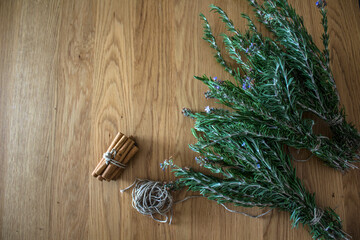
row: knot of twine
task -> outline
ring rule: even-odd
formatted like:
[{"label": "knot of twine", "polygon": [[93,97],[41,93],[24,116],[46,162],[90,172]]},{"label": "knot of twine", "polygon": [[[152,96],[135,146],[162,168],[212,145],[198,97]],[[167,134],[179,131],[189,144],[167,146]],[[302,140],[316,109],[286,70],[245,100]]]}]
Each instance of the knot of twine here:
[{"label": "knot of twine", "polygon": [[103,154],[103,157],[105,160],[106,165],[109,165],[110,163],[120,168],[126,168],[126,165],[119,162],[115,160],[115,157],[117,153],[115,149],[113,149],[109,152],[107,152]]},{"label": "knot of twine", "polygon": [[[150,216],[154,220],[161,223],[167,223],[171,224],[173,212],[172,213],[173,205],[175,204],[183,202],[191,198],[202,197],[204,196],[200,195],[188,196],[181,200],[174,202],[170,191],[165,184],[160,182],[140,179],[136,179],[131,185],[124,189],[120,190],[121,194],[122,193],[131,188],[134,187],[132,191],[132,206],[141,214]],[[263,213],[255,216],[242,212],[234,210],[228,209],[224,204],[220,204],[228,211],[234,213],[242,214],[246,216],[254,218],[259,218],[269,213],[273,210],[271,209]],[[164,221],[153,216],[157,214],[165,217]],[[168,217],[168,212],[171,214]]]},{"label": "knot of twine", "polygon": [[329,125],[332,126],[340,124],[343,120],[343,117],[341,115],[337,115],[336,117],[328,122]]},{"label": "knot of twine", "polygon": [[322,142],[322,139],[327,139],[327,137],[323,136],[318,136],[317,139],[318,142],[316,146],[314,147],[316,148],[311,149],[311,152],[315,152],[319,150],[321,146]]},{"label": "knot of twine", "polygon": [[321,219],[324,214],[324,211],[321,209],[315,207],[314,209],[314,213],[313,218],[310,222],[309,224],[311,225],[315,225],[320,222]]}]

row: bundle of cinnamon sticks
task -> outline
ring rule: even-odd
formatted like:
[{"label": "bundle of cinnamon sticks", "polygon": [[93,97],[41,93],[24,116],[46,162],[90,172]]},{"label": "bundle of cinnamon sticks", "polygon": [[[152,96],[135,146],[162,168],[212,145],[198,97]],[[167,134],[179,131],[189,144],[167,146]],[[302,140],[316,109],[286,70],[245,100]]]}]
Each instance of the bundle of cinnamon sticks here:
[{"label": "bundle of cinnamon sticks", "polygon": [[133,138],[125,136],[123,133],[118,132],[118,133],[112,142],[107,151],[102,158],[96,167],[92,174],[92,176],[96,177],[100,181],[104,180],[109,181],[118,179],[123,172],[126,165],[130,160],[136,153],[138,149]]}]

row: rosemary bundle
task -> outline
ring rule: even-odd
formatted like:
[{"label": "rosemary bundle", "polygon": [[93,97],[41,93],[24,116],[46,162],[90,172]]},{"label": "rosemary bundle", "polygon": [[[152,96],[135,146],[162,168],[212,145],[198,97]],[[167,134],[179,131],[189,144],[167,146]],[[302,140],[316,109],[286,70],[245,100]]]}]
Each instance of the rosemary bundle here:
[{"label": "rosemary bundle", "polygon": [[336,213],[330,208],[321,209],[315,204],[315,195],[307,192],[296,175],[289,158],[283,151],[282,146],[275,142],[269,142],[262,140],[244,137],[235,137],[224,139],[219,139],[217,130],[205,133],[196,134],[198,142],[190,148],[203,156],[195,158],[198,163],[216,173],[222,174],[223,178],[207,175],[188,168],[181,168],[175,165],[170,161],[165,161],[163,166],[170,166],[177,177],[176,189],[187,186],[189,190],[198,192],[209,199],[216,201],[220,204],[232,203],[236,206],[268,208],[275,208],[290,212],[292,221],[295,228],[301,223],[308,226],[314,239],[349,239],[348,235],[343,231],[340,219]]},{"label": "rosemary bundle", "polygon": [[289,4],[286,0],[267,1],[261,6],[255,0],[250,0],[250,4],[254,7],[258,20],[265,25],[268,30],[273,33],[276,42],[280,43],[283,49],[283,54],[289,66],[294,72],[294,76],[299,83],[302,96],[297,103],[301,107],[305,110],[313,113],[328,123],[333,133],[334,140],[351,153],[349,157],[358,157],[357,153],[360,146],[360,135],[353,125],[345,120],[345,111],[343,107],[340,107],[339,96],[331,69],[330,65],[328,23],[327,19],[326,0],[317,1],[316,5],[320,10],[322,17],[321,21],[324,31],[322,35],[322,40],[324,48],[322,52],[314,43],[311,36],[304,27],[303,20]]},{"label": "rosemary bundle", "polygon": [[[187,186],[189,190],[199,192],[208,198],[221,204],[232,203],[238,206],[248,207],[275,208],[290,212],[294,227],[301,223],[308,226],[314,239],[347,239],[351,238],[342,229],[340,217],[331,209],[318,207],[315,202],[315,195],[307,191],[296,176],[289,157],[284,150],[285,145],[300,149],[304,148],[309,150],[329,166],[342,171],[357,167],[352,163],[359,162],[358,150],[360,143],[360,136],[357,130],[345,120],[345,113],[339,102],[339,97],[330,67],[329,58],[326,9],[324,0],[316,2],[322,15],[324,51],[319,50],[306,30],[302,19],[285,0],[267,0],[261,5],[254,0],[248,0],[254,9],[258,19],[273,34],[273,38],[264,37],[257,29],[248,15],[242,15],[248,22],[249,29],[243,33],[236,29],[232,22],[221,8],[212,5],[211,9],[219,14],[231,35],[222,34],[223,40],[230,57],[236,61],[237,68],[225,61],[207,20],[204,15],[200,15],[204,23],[204,38],[216,52],[215,58],[234,79],[230,81],[204,76],[195,78],[207,85],[209,89],[205,94],[205,98],[215,98],[229,110],[218,108],[206,107],[204,112],[193,112],[189,109],[183,108],[183,114],[196,120],[192,131],[198,142],[189,147],[201,155],[196,158],[197,163],[222,177],[211,176],[186,168],[179,167],[166,160],[162,166],[171,166],[175,174],[178,178],[176,182],[177,188]],[[314,121],[303,116],[308,111],[314,113],[329,124],[335,137],[331,138],[313,133]]]},{"label": "rosemary bundle", "polygon": [[[213,35],[209,24],[204,15],[200,15],[204,22],[204,39],[216,50],[215,59],[235,78],[235,83],[228,81],[215,81],[207,76],[195,77],[209,86],[210,91],[205,94],[207,98],[216,98],[225,105],[234,109],[236,120],[244,122],[231,134],[245,134],[278,141],[299,149],[304,147],[320,158],[328,165],[341,171],[357,167],[352,164],[359,161],[358,149],[360,142],[360,136],[357,130],[350,124],[345,121],[344,109],[339,107],[339,100],[335,84],[329,66],[328,52],[327,48],[328,36],[326,31],[323,37],[325,46],[325,51],[321,52],[312,41],[303,24],[302,20],[285,0],[267,0],[262,7],[254,1],[250,1],[251,5],[255,7],[259,20],[269,28],[275,35],[275,40],[262,36],[248,15],[242,14],[248,20],[249,30],[243,34],[235,28],[232,22],[221,8],[212,5],[211,9],[219,13],[232,37],[222,33],[224,43],[231,58],[236,61],[238,68],[234,69],[225,61]],[[314,134],[312,130],[314,121],[303,117],[304,111],[311,111],[329,123],[335,137],[331,139],[325,136]],[[321,11],[323,15],[323,27],[327,29],[326,11],[321,5]]]}]

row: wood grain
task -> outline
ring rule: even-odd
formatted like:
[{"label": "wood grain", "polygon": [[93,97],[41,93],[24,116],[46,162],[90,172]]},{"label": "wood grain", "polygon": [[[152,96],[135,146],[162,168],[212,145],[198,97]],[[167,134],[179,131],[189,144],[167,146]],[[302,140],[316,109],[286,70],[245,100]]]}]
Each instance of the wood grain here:
[{"label": "wood grain", "polygon": [[[181,116],[181,108],[186,106],[199,110],[212,103],[201,97],[206,88],[191,77],[205,73],[222,78],[228,77],[212,57],[213,53],[205,42],[201,40],[202,29],[198,14],[203,11],[218,34],[225,28],[216,15],[208,13],[210,2],[222,7],[241,30],[245,30],[245,21],[241,19],[240,12],[252,13],[245,0],[210,1],[162,0],[77,0],[48,0],[2,0],[0,4],[0,163],[0,239],[261,239],[265,240],[280,239],[298,240],[311,238],[305,228],[292,229],[288,213],[276,211],[260,219],[253,219],[227,212],[219,205],[204,199],[193,199],[175,206],[173,225],[160,224],[137,213],[131,206],[130,193],[119,194],[119,189],[128,186],[136,177],[170,181],[172,175],[159,169],[159,163],[172,155],[179,165],[195,166],[194,155],[186,146],[194,140],[190,132],[193,122]],[[357,0],[340,1],[328,0],[331,62],[338,89],[349,118],[360,130],[360,76],[360,11]],[[358,169],[343,175],[326,167],[316,160],[305,163],[296,163],[298,175],[309,190],[316,192],[318,205],[333,207],[343,220],[345,230],[356,239],[360,239],[358,217],[360,213],[360,175]],[[134,136],[141,149],[117,182],[99,182],[90,175],[92,170],[117,131]],[[303,15],[305,23],[317,44],[321,44],[320,16],[313,0],[291,1],[299,14]],[[256,214],[260,209],[246,209],[249,213]],[[181,199],[187,193],[181,192],[175,197]],[[322,132],[322,126],[315,126]]]}]

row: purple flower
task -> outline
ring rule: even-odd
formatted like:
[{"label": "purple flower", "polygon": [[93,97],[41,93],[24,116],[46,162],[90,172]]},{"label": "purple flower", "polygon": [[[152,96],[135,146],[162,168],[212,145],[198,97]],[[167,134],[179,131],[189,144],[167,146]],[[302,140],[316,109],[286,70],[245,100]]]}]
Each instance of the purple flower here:
[{"label": "purple flower", "polygon": [[319,8],[322,8],[326,6],[327,5],[326,0],[319,0],[316,2],[316,6]]},{"label": "purple flower", "polygon": [[211,110],[209,106],[208,105],[205,109],[206,114],[207,113],[210,113]]},{"label": "purple flower", "polygon": [[160,167],[164,172],[166,168],[166,165],[162,163],[160,163]]},{"label": "purple flower", "polygon": [[209,114],[213,111],[214,111],[214,108],[212,108],[208,106],[205,108],[205,112]]},{"label": "purple flower", "polygon": [[241,146],[244,147],[246,144],[244,141]]},{"label": "purple flower", "polygon": [[254,48],[256,44],[255,44],[251,42],[250,46],[247,48],[246,47],[246,51],[244,52],[249,53],[249,50],[250,52],[253,48],[254,50]]},{"label": "purple flower", "polygon": [[242,90],[246,90],[247,89],[246,84],[246,82],[243,82],[242,88],[244,89]]},{"label": "purple flower", "polygon": [[260,168],[260,164],[258,162],[257,167],[258,168]]},{"label": "purple flower", "polygon": [[249,76],[245,76],[247,77],[243,80],[243,83],[242,88],[245,90],[250,89],[252,87],[253,79],[252,80]]},{"label": "purple flower", "polygon": [[188,108],[183,108],[182,110],[182,114],[187,117],[189,117],[192,113],[190,109]]},{"label": "purple flower", "polygon": [[208,99],[213,98],[211,94],[211,91],[206,91],[204,94],[205,98]]},{"label": "purple flower", "polygon": [[217,79],[217,77],[214,77],[213,80],[216,81]]},{"label": "purple flower", "polygon": [[251,87],[250,83],[244,81],[242,86],[243,90],[251,89],[249,88]]}]

